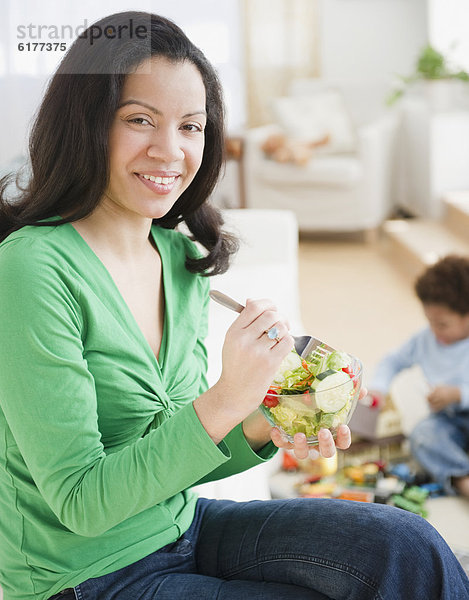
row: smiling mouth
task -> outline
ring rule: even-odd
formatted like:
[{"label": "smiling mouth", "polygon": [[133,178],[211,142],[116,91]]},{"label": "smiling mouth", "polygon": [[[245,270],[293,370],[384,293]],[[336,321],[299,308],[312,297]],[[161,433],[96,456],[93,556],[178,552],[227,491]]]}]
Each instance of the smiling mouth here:
[{"label": "smiling mouth", "polygon": [[176,176],[163,177],[144,174],[137,174],[141,177],[154,183],[166,185],[171,185],[176,180]]},{"label": "smiling mouth", "polygon": [[161,195],[166,195],[172,192],[175,187],[176,183],[180,176],[180,174],[174,174],[165,176],[161,175],[153,175],[141,173],[135,173],[135,174],[144,186],[145,186],[149,189],[156,194]]}]

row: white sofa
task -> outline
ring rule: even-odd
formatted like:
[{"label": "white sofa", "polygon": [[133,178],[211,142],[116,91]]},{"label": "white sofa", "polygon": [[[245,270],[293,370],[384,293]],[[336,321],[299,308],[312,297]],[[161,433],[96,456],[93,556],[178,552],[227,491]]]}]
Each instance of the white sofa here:
[{"label": "white sofa", "polygon": [[[245,302],[246,298],[268,297],[275,301],[279,308],[289,319],[292,333],[304,334],[301,321],[298,288],[298,227],[296,218],[293,212],[285,210],[251,209],[227,209],[223,211],[227,229],[236,233],[241,240],[241,247],[230,269],[224,274],[211,278],[211,288],[223,291],[241,303]],[[270,474],[278,468],[278,458],[240,474],[216,482],[200,485],[196,489],[202,496],[237,500],[266,499],[270,498],[268,479]],[[208,376],[210,385],[215,383],[221,372],[221,353],[225,332],[236,317],[235,313],[213,302],[210,307],[207,346],[209,363]]]},{"label": "white sofa", "polygon": [[[287,208],[296,214],[301,231],[362,231],[373,230],[381,224],[393,208],[393,186],[394,154],[397,126],[397,114],[384,109],[384,90],[368,89],[364,86],[328,82],[313,79],[295,81],[287,98],[277,99],[277,120],[268,125],[247,130],[245,134],[244,164],[246,187],[246,205],[252,208]],[[314,150],[312,157],[304,167],[289,163],[279,163],[265,156],[261,146],[270,134],[283,131],[291,139],[306,140],[315,133],[318,138],[333,131],[331,142]],[[324,119],[317,113],[324,110]],[[367,100],[374,93],[373,102]],[[305,131],[300,130],[303,122]]]}]

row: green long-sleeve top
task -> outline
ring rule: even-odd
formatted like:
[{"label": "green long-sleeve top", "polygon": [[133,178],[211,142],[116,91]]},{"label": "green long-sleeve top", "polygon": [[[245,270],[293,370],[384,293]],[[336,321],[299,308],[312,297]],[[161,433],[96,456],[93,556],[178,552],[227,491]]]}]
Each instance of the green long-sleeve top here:
[{"label": "green long-sleeve top", "polygon": [[70,224],[42,227],[24,227],[0,243],[0,578],[6,600],[44,600],[64,588],[119,569],[174,541],[190,526],[197,496],[189,489],[193,485],[239,472],[270,458],[274,448],[269,444],[258,455],[252,451],[238,425],[218,446],[213,443],[198,419],[191,402],[206,389],[206,352],[203,341],[207,331],[208,279],[188,272],[184,265],[186,255],[196,256],[196,246],[181,233],[154,227],[151,231],[162,260],[165,307],[163,338],[158,361],[104,265]]}]

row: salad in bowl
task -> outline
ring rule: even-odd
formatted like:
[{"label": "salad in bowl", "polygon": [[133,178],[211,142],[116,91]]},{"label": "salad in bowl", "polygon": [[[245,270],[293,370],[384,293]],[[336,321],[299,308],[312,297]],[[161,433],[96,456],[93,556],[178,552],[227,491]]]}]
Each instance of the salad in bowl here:
[{"label": "salad in bowl", "polygon": [[323,355],[315,353],[304,359],[293,349],[283,361],[260,407],[262,412],[271,425],[277,427],[288,441],[292,442],[294,434],[301,432],[305,434],[309,444],[316,443],[319,430],[323,428],[329,429],[334,436],[339,425],[348,423],[357,404],[362,378],[362,365],[358,359],[344,352],[336,350]]}]

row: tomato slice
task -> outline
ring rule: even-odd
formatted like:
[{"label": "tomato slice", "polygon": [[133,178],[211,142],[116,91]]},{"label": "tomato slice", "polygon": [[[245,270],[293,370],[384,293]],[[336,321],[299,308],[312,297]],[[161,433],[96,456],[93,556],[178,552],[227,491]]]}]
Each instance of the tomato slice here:
[{"label": "tomato slice", "polygon": [[263,401],[263,403],[266,407],[271,408],[272,408],[278,405],[279,401],[277,397],[277,391],[270,387]]}]

